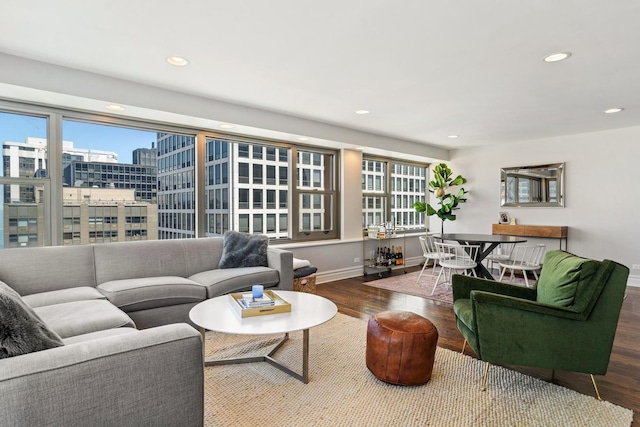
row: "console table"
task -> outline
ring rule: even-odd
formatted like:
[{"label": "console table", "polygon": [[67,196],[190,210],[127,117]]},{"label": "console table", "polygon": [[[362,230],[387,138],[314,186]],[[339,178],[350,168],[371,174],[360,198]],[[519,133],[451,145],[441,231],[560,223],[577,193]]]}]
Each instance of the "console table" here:
[{"label": "console table", "polygon": [[507,235],[527,237],[550,238],[554,238],[559,240],[560,249],[563,250],[563,241],[564,243],[564,250],[567,251],[568,226],[524,225],[496,224],[492,224],[492,234],[503,235]]}]

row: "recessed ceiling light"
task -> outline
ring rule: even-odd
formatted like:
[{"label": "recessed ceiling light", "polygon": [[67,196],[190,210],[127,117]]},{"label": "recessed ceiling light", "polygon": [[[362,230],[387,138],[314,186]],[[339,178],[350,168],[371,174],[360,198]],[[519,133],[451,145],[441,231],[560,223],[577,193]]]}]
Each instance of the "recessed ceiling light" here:
[{"label": "recessed ceiling light", "polygon": [[302,141],[306,141],[309,139],[306,137],[297,137],[297,140]]},{"label": "recessed ceiling light", "polygon": [[370,113],[370,111],[369,110],[361,109],[360,110],[356,110],[355,113],[361,115],[365,115]]},{"label": "recessed ceiling light", "polygon": [[176,56],[171,56],[166,59],[168,63],[169,63],[176,66],[185,66],[189,64],[188,60],[182,57]]},{"label": "recessed ceiling light", "polygon": [[234,128],[234,125],[228,124],[222,124],[221,123],[220,128],[225,129],[230,129]]},{"label": "recessed ceiling light", "polygon": [[620,112],[624,110],[624,108],[618,107],[614,107],[616,108],[611,108],[604,110],[604,113],[607,114],[612,114]]},{"label": "recessed ceiling light", "polygon": [[557,52],[545,56],[541,59],[545,62],[550,63],[562,61],[567,59],[572,55],[571,52]]},{"label": "recessed ceiling light", "polygon": [[459,135],[453,134],[452,135],[448,135],[448,138],[455,139],[459,137]]},{"label": "recessed ceiling light", "polygon": [[360,151],[365,151],[365,147],[359,146],[354,148],[357,150]]},{"label": "recessed ceiling light", "polygon": [[113,111],[121,111],[125,110],[125,107],[121,106],[123,105],[113,104],[109,104],[104,107],[107,109]]}]

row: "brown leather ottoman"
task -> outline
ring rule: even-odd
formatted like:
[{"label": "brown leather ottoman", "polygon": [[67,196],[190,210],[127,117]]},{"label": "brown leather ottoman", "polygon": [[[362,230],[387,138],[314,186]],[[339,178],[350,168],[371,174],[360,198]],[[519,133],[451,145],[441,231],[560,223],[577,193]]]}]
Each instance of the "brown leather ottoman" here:
[{"label": "brown leather ottoman", "polygon": [[432,373],[438,336],[438,331],[431,321],[414,313],[401,311],[385,311],[372,316],[368,322],[366,354],[366,364],[368,369],[379,379],[388,383],[399,385],[416,385],[423,384],[429,381]]}]

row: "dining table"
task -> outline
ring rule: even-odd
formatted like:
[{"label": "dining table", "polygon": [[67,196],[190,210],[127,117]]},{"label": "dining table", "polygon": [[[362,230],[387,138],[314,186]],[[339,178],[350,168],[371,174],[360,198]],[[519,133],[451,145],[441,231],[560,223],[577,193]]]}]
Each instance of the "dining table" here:
[{"label": "dining table", "polygon": [[479,246],[479,250],[476,252],[476,256],[474,260],[477,264],[474,270],[477,277],[491,280],[495,280],[491,273],[481,262],[499,245],[503,243],[522,243],[528,241],[524,238],[519,236],[484,234],[462,233],[445,233],[443,234],[433,234],[434,239],[442,241],[457,241],[458,243]]}]

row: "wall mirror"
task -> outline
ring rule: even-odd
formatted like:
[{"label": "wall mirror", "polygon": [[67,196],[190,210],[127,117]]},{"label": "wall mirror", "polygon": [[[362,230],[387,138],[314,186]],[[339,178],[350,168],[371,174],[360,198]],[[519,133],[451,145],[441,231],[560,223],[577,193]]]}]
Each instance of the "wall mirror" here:
[{"label": "wall mirror", "polygon": [[527,166],[521,166],[501,169],[501,206],[526,207],[564,207],[564,163],[556,163],[554,164]]}]

